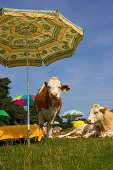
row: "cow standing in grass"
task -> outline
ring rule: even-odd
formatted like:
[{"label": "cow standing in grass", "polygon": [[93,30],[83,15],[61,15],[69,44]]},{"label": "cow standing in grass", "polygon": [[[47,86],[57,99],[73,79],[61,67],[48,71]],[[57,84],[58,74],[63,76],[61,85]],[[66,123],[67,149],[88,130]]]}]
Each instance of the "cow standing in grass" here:
[{"label": "cow standing in grass", "polygon": [[47,138],[51,138],[52,131],[52,127],[54,124],[54,120],[57,115],[58,114],[60,110],[62,105],[61,96],[61,90],[69,91],[70,89],[70,87],[66,85],[62,85],[57,77],[51,77],[49,81],[47,82],[45,81],[44,85],[40,88],[35,98],[34,103],[34,109],[36,114],[38,114],[39,124],[39,125],[43,132],[43,127],[45,122],[47,122],[47,132],[46,136]]},{"label": "cow standing in grass", "polygon": [[89,113],[89,118],[87,119],[87,123],[89,124],[93,124],[100,129],[100,133],[101,133],[100,137],[112,137],[113,135],[113,112],[112,112],[108,110],[107,111],[108,106],[101,107],[97,104],[94,104],[91,108],[90,112]]}]

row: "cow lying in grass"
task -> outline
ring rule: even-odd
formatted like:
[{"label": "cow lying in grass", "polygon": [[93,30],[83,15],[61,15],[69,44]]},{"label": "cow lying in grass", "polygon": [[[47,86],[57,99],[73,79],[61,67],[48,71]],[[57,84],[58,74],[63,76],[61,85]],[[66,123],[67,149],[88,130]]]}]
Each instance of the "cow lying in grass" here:
[{"label": "cow lying in grass", "polygon": [[47,82],[45,81],[44,85],[40,88],[35,98],[34,103],[34,108],[35,112],[38,116],[39,121],[39,125],[43,132],[43,127],[45,122],[47,122],[47,133],[46,137],[48,138],[52,138],[52,127],[54,124],[54,120],[57,115],[58,114],[60,110],[62,105],[61,96],[61,90],[69,91],[70,89],[70,87],[66,85],[62,85],[57,77],[53,77]]},{"label": "cow lying in grass", "polygon": [[63,137],[70,138],[81,138],[82,137],[84,138],[93,137],[91,136],[95,137],[99,135],[99,130],[97,130],[95,126],[93,124],[89,125],[91,124],[84,124],[76,128],[72,131],[64,135],[59,135],[58,138],[65,138]]},{"label": "cow lying in grass", "polygon": [[113,137],[113,112],[112,112],[108,110],[107,111],[108,106],[101,107],[97,104],[94,104],[91,108],[91,109],[89,113],[89,119],[88,117],[87,122],[90,126],[92,124],[96,126],[96,128],[98,127],[100,128],[100,132],[102,134],[98,137],[103,137],[101,138],[108,137]]},{"label": "cow lying in grass", "polygon": [[[87,124],[84,124],[78,127],[71,132],[67,133],[68,134],[58,136],[58,138],[62,138],[64,137],[71,138],[84,137],[82,138],[95,137],[102,137],[100,138],[109,137],[113,137],[113,112],[112,112],[108,110],[107,111],[108,106],[101,107],[97,104],[94,104],[91,108],[90,112],[89,113],[89,118],[87,120]],[[70,135],[74,135],[73,137]]]}]

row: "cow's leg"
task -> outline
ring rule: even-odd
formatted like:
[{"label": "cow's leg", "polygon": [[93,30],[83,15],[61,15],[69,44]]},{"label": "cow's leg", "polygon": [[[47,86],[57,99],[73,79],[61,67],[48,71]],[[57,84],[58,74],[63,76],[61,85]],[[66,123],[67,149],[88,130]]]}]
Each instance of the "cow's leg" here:
[{"label": "cow's leg", "polygon": [[52,109],[52,111],[51,115],[52,115],[50,122],[50,125],[53,126],[54,124],[55,117],[56,117],[59,111],[59,108],[56,108]]},{"label": "cow's leg", "polygon": [[80,138],[77,136],[66,136],[66,138]]},{"label": "cow's leg", "polygon": [[74,130],[64,135],[59,135],[58,138],[61,138],[69,136],[75,133],[76,135],[76,129],[74,129]]},{"label": "cow's leg", "polygon": [[113,137],[113,132],[108,132],[108,137]]},{"label": "cow's leg", "polygon": [[39,127],[42,131],[43,132],[44,121],[42,116],[41,112],[39,112],[38,117],[39,123]]},{"label": "cow's leg", "polygon": [[54,124],[54,120],[58,112],[58,109],[56,108],[54,109],[53,109],[51,114],[52,116],[50,120],[48,121],[47,126],[47,132],[46,137],[48,138],[52,138],[52,128]]},{"label": "cow's leg", "polygon": [[52,138],[52,124],[51,126],[49,121],[47,124],[47,131],[46,138]]},{"label": "cow's leg", "polygon": [[79,137],[81,137],[83,132],[83,130],[86,125],[84,124],[80,126],[81,127],[76,128],[72,131],[64,135],[59,135],[58,138],[61,138],[72,135],[73,133],[75,136],[76,139],[76,136]]},{"label": "cow's leg", "polygon": [[102,138],[109,137],[113,137],[113,132],[102,132],[100,136],[98,137]]},{"label": "cow's leg", "polygon": [[88,138],[94,135],[95,133],[95,131],[90,131],[92,132],[87,132],[84,136],[83,134],[83,138]]}]

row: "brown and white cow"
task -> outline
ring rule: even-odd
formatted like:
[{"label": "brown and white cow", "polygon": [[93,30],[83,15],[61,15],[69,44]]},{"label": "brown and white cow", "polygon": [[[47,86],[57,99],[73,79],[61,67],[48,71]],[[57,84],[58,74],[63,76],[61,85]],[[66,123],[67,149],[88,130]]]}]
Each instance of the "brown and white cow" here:
[{"label": "brown and white cow", "polygon": [[54,124],[54,120],[57,115],[58,114],[60,110],[62,105],[61,96],[61,90],[65,91],[69,91],[70,89],[70,87],[66,85],[62,85],[57,77],[51,77],[49,81],[45,81],[44,85],[40,88],[35,98],[34,103],[34,109],[36,114],[38,114],[39,124],[40,128],[43,130],[44,123],[47,122],[47,132],[46,136],[47,138],[51,138],[52,131],[52,127]]},{"label": "brown and white cow", "polygon": [[90,113],[89,111],[89,116],[87,120],[88,125],[89,124],[93,124],[97,127],[99,127],[101,135],[99,136],[102,137],[112,137],[113,135],[113,112],[112,112],[108,110],[107,111],[108,106],[100,107],[100,105],[96,104],[94,104],[91,108]]},{"label": "brown and white cow", "polygon": [[93,124],[84,124],[76,128],[72,131],[64,135],[59,135],[58,138],[65,138],[63,137],[70,138],[79,138],[84,137],[82,138],[96,137],[98,134],[96,128],[97,127]]}]

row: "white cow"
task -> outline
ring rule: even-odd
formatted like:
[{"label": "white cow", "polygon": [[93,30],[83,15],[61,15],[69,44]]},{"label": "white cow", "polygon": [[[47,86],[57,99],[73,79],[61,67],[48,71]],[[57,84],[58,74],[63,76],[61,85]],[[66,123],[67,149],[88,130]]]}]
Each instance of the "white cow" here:
[{"label": "white cow", "polygon": [[96,104],[94,104],[91,108],[90,112],[89,113],[89,118],[87,119],[87,123],[89,124],[93,124],[97,127],[99,127],[101,135],[99,136],[102,137],[112,137],[113,135],[113,112],[112,112],[108,110],[107,111],[108,106],[100,107],[100,105]]},{"label": "white cow", "polygon": [[86,138],[94,136],[97,136],[98,135],[97,130],[95,125],[93,124],[89,125],[91,124],[84,124],[76,128],[72,131],[64,135],[59,135],[58,138],[65,138],[63,137],[70,138],[80,138],[81,137]]},{"label": "white cow", "polygon": [[54,124],[54,120],[56,116],[59,112],[61,108],[62,104],[61,97],[61,90],[69,91],[70,89],[70,87],[66,85],[62,85],[57,77],[51,77],[49,81],[47,83],[45,80],[45,82],[41,89],[40,88],[35,98],[34,103],[34,109],[36,113],[37,115],[38,113],[39,125],[42,130],[43,130],[44,123],[47,122],[47,133],[46,137],[49,138],[51,138],[52,131],[52,127]]}]

